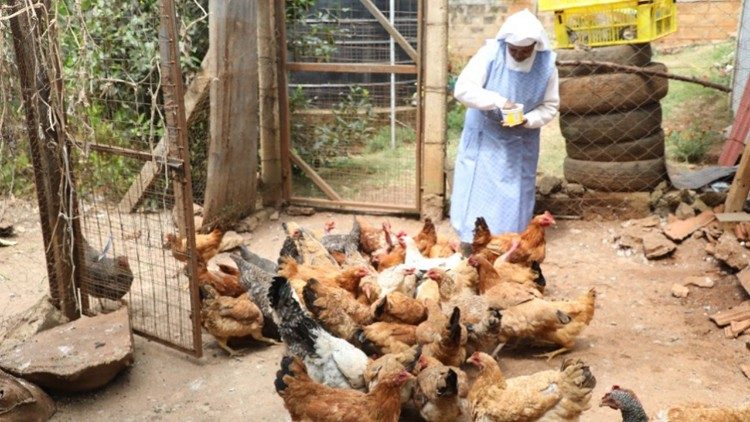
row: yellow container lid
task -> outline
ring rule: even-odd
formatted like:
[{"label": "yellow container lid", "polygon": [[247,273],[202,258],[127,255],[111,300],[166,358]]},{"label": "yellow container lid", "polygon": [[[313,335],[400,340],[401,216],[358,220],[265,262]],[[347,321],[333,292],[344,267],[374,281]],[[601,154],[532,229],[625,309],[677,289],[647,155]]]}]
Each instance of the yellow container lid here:
[{"label": "yellow container lid", "polygon": [[572,8],[606,5],[626,2],[626,0],[539,0],[538,7],[538,11],[549,11],[562,10]]}]

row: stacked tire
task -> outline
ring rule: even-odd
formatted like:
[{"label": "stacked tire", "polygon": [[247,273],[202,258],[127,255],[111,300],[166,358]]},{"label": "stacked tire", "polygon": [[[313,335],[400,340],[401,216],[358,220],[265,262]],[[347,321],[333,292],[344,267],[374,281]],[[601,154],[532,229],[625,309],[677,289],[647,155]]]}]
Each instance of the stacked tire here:
[{"label": "stacked tire", "polygon": [[[573,67],[559,67],[560,81],[560,124],[562,134],[566,141],[566,157],[564,163],[564,174],[566,179],[594,190],[630,192],[651,190],[665,178],[666,171],[664,156],[664,133],[661,127],[662,115],[659,102],[668,92],[667,78],[633,73],[616,72],[610,68],[581,65]],[[558,61],[590,61],[609,62],[667,72],[664,64],[651,62],[652,55],[650,44],[639,44],[594,48],[588,51],[558,50]]]}]

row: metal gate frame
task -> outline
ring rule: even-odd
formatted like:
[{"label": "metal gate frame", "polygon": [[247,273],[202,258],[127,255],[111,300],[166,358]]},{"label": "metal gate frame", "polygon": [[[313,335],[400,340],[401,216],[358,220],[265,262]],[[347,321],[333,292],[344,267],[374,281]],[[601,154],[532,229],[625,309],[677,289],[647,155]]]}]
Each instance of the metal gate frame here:
[{"label": "metal gate frame", "polygon": [[[282,198],[286,203],[349,211],[407,214],[419,214],[421,207],[423,131],[423,70],[422,63],[424,0],[418,0],[417,9],[417,50],[413,47],[388,20],[371,0],[360,0],[363,6],[370,12],[393,39],[413,60],[415,64],[361,63],[333,63],[287,62],[286,45],[285,0],[275,0],[275,22],[278,33],[277,64],[282,174]],[[292,151],[291,140],[289,99],[287,73],[291,71],[349,73],[366,73],[411,74],[417,75],[416,123],[415,172],[416,177],[414,206],[352,201],[344,200],[313,168]],[[326,195],[327,199],[292,196],[292,176],[291,167],[294,162],[314,184]]]}]

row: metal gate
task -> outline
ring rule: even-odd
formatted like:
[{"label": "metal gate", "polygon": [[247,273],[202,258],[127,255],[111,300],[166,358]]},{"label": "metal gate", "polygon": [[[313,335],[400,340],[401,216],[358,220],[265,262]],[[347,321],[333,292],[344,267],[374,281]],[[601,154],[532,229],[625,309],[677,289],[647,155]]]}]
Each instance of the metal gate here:
[{"label": "metal gate", "polygon": [[338,209],[419,214],[422,114],[420,53],[422,0],[317,0],[309,6],[291,10],[287,4],[285,21],[277,15],[277,26],[281,31],[279,52],[280,86],[284,86],[283,76],[288,74],[287,90],[280,90],[280,111],[284,197],[289,203]]},{"label": "metal gate", "polygon": [[[79,283],[81,308],[83,314],[94,314],[117,306],[118,295],[129,305],[131,324],[136,334],[198,357],[202,355],[199,290],[196,277],[195,234],[189,150],[187,141],[188,127],[186,120],[185,99],[178,46],[179,35],[174,0],[162,0],[160,8],[132,17],[147,23],[150,29],[135,46],[143,46],[143,53],[152,60],[153,69],[137,81],[111,77],[108,85],[100,79],[89,81],[93,93],[88,104],[69,113],[70,133],[81,150],[76,163],[83,240],[77,243],[86,263]],[[102,65],[112,72],[121,71],[126,65],[118,63],[112,52],[132,48],[104,38],[92,41],[91,47],[102,49],[101,55],[107,58]],[[177,252],[166,240],[171,235],[187,240],[184,254]],[[204,86],[192,101],[191,106],[206,100],[207,91]],[[206,83],[198,76],[188,89],[194,97],[195,87]],[[132,283],[124,296],[118,293]],[[63,50],[63,55],[76,53]]]}]

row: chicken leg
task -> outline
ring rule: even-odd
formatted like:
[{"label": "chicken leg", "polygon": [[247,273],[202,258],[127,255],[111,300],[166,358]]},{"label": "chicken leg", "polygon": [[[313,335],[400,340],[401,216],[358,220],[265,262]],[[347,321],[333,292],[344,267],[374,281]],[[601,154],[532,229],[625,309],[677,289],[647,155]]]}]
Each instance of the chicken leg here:
[{"label": "chicken leg", "polygon": [[227,343],[228,339],[220,339],[216,338],[217,342],[221,348],[228,352],[228,354],[232,357],[239,356],[242,354],[241,353],[229,347]]},{"label": "chicken leg", "polygon": [[534,355],[534,357],[543,358],[547,357],[547,361],[549,361],[558,355],[566,353],[572,350],[572,348],[564,347],[562,347],[556,350],[546,353]]}]

